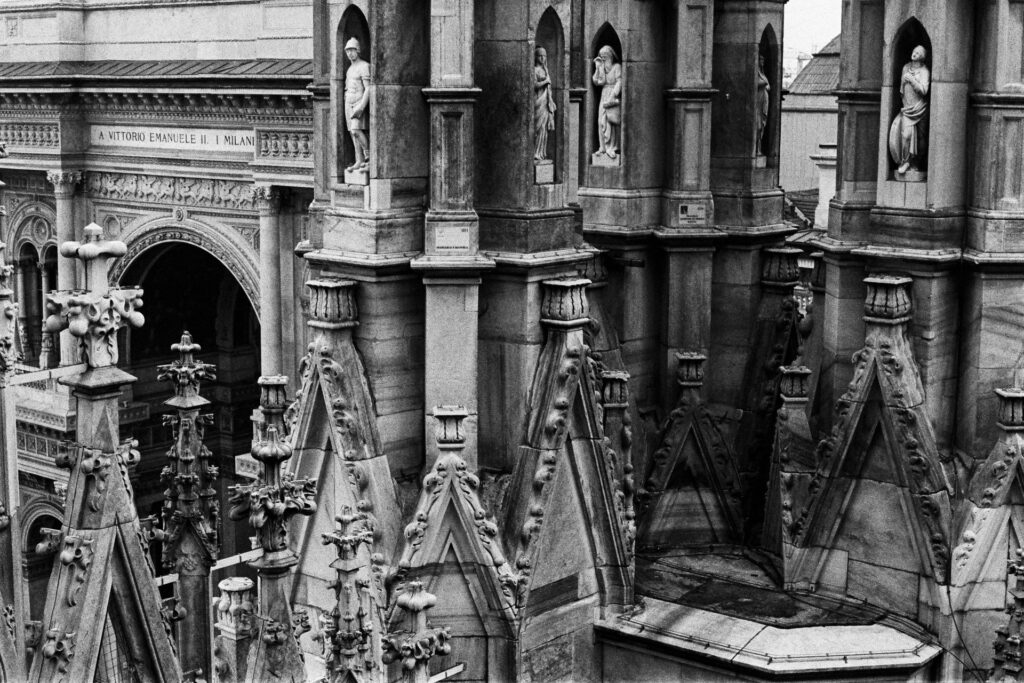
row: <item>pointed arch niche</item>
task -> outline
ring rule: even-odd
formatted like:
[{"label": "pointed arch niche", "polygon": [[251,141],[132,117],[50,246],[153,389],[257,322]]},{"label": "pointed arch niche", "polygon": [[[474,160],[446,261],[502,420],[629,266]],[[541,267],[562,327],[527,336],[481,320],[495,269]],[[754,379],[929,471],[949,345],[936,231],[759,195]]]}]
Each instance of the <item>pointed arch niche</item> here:
[{"label": "pointed arch niche", "polygon": [[[553,174],[551,182],[557,183],[562,182],[565,153],[564,145],[565,87],[565,43],[562,23],[553,7],[548,6],[538,22],[535,38],[535,48],[544,48],[546,52],[548,75],[551,81],[551,95],[557,108],[554,114],[554,129],[548,132],[545,158],[553,163]],[[536,91],[532,91],[535,110],[538,105]],[[531,74],[535,68],[534,55],[531,55]],[[543,182],[538,171],[536,183]]]},{"label": "pointed arch niche", "polygon": [[[353,144],[347,128],[344,99],[346,74],[351,62],[346,55],[344,47],[348,40],[355,37],[360,43],[362,58],[370,63],[371,47],[369,25],[363,12],[354,4],[348,6],[343,13],[337,29],[336,42],[336,52],[337,68],[335,73],[336,109],[336,174],[339,179],[344,178],[344,170],[355,161],[355,153]],[[367,131],[371,138],[369,153],[373,154],[375,148],[372,138],[372,131]]]},{"label": "pointed arch niche", "polygon": [[[619,127],[618,156],[614,161],[610,161],[602,155],[595,154],[601,149],[601,145],[598,121],[599,122],[602,87],[593,83],[594,64],[593,60],[597,58],[600,50],[605,45],[609,46],[615,51],[621,70],[622,95],[625,95],[627,85],[625,81],[624,55],[621,41],[617,33],[610,23],[606,22],[599,28],[591,45],[589,62],[587,66],[589,83],[591,88],[591,111],[588,117],[588,124],[590,129],[589,140],[590,164],[595,165],[620,165],[626,137],[624,116],[625,104],[624,97],[620,97],[621,103],[619,108],[622,115]],[[594,162],[599,159],[605,162],[598,164]]]},{"label": "pointed arch niche", "polygon": [[[910,61],[914,48],[919,45],[924,46],[926,53],[924,63],[930,73],[932,68],[932,46],[929,35],[922,23],[915,17],[911,17],[902,24],[895,34],[891,46],[891,73],[892,95],[889,115],[883,129],[883,134],[888,136],[891,125],[902,108],[902,99],[900,89],[903,67]],[[919,125],[920,138],[918,144],[918,162],[923,172],[928,170],[928,142],[930,126],[931,100],[929,99],[927,112]],[[888,171],[887,176],[889,180],[896,179],[896,172],[897,165],[888,151],[888,144],[885,145]]]},{"label": "pointed arch niche", "polygon": [[[778,167],[778,132],[780,128],[779,105],[781,98],[781,85],[779,81],[780,65],[779,45],[776,34],[772,25],[768,24],[763,31],[758,45],[758,58],[764,60],[764,72],[770,88],[767,95],[768,103],[767,121],[763,131],[760,148],[762,156],[766,158],[765,162],[768,167]],[[755,114],[760,117],[760,109]],[[757,130],[755,124],[755,136]]]}]

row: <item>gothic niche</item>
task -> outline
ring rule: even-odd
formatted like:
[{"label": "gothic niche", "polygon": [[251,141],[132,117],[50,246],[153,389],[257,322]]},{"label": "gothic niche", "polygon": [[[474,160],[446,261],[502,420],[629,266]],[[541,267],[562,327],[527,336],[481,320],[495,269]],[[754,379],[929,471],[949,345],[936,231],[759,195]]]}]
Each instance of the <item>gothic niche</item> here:
[{"label": "gothic niche", "polygon": [[535,171],[535,183],[542,184],[557,182],[561,179],[562,157],[562,109],[564,40],[561,22],[553,8],[547,7],[538,24],[532,64],[532,84],[531,93],[533,109],[533,155]]},{"label": "gothic niche", "polygon": [[594,136],[593,145],[594,152],[591,157],[591,164],[601,166],[618,166],[620,162],[622,138],[623,98],[625,93],[623,79],[621,43],[615,30],[606,22],[598,32],[593,45],[593,60],[591,81],[593,86],[592,101],[594,106],[593,123]]},{"label": "gothic niche", "polygon": [[758,167],[774,166],[777,159],[775,139],[779,86],[777,81],[778,75],[779,59],[778,43],[772,26],[768,25],[763,31],[758,48],[757,62],[754,75],[755,91],[755,150]]},{"label": "gothic niche", "polygon": [[336,76],[336,88],[340,88],[342,96],[338,98],[340,104],[337,125],[338,147],[337,151],[338,175],[343,177],[344,183],[368,184],[369,148],[369,120],[371,68],[368,61],[370,54],[370,34],[366,18],[357,6],[351,5],[345,10],[340,21],[336,40],[338,65]]},{"label": "gothic niche", "polygon": [[926,181],[928,147],[931,43],[926,31],[917,19],[911,18],[898,30],[893,42],[892,65],[892,77],[893,91],[888,139],[890,178],[898,181],[917,182]]}]

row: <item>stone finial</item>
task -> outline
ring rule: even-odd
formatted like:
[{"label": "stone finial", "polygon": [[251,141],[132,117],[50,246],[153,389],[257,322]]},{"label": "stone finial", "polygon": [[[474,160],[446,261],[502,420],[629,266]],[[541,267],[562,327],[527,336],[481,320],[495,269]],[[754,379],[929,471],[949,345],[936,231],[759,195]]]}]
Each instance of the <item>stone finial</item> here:
[{"label": "stone finial", "polygon": [[567,278],[555,280],[546,280],[541,283],[542,289],[541,318],[542,324],[552,327],[565,328],[583,327],[589,320],[589,305],[586,293],[587,287],[591,284],[590,280],[583,278]]},{"label": "stone finial", "polygon": [[199,396],[200,380],[216,380],[216,366],[194,359],[194,353],[201,351],[201,346],[193,341],[189,331],[184,331],[179,343],[172,344],[171,350],[179,353],[179,359],[172,363],[158,366],[157,380],[173,382],[175,396],[164,403],[169,406],[182,409],[198,408],[209,404],[208,400]]},{"label": "stone finial", "polygon": [[799,259],[803,256],[803,250],[793,247],[778,247],[774,248],[767,248],[762,251],[762,283],[769,286],[786,287],[792,287],[800,281]]},{"label": "stone finial", "polygon": [[1024,587],[1020,578],[1024,575],[1024,549],[1017,549],[1015,559],[1010,559],[1007,564],[1008,582],[1013,577],[1012,586],[1009,590],[1012,601],[1006,606],[1006,612],[1010,617],[1007,624],[996,629],[997,638],[994,642],[994,667],[989,681],[1019,680],[1021,672],[1024,671],[1024,650],[1022,650],[1024,617]]},{"label": "stone finial", "polygon": [[66,257],[82,260],[86,274],[86,291],[55,292],[47,297],[47,309],[50,314],[45,325],[47,332],[58,332],[68,328],[72,335],[81,339],[85,360],[90,368],[115,366],[118,360],[116,333],[123,326],[142,327],[145,318],[138,310],[142,305],[142,288],[110,288],[108,278],[110,260],[125,255],[126,247],[124,242],[101,240],[102,230],[97,224],[91,224],[84,229],[85,242],[66,242],[60,246],[60,253]]},{"label": "stone finial", "polygon": [[1024,431],[1024,388],[1014,387],[1012,388],[999,388],[995,389],[998,399],[999,407],[997,426],[1008,432],[1017,431]]},{"label": "stone finial", "polygon": [[405,591],[397,598],[397,605],[410,615],[413,623],[413,631],[388,634],[383,640],[385,663],[401,661],[405,676],[405,680],[410,682],[427,681],[429,660],[435,655],[445,656],[451,653],[451,634],[448,628],[428,628],[426,611],[436,605],[437,597],[425,590],[421,581],[411,581],[405,587]]},{"label": "stone finial", "polygon": [[219,582],[218,587],[221,592],[220,596],[213,601],[217,611],[217,628],[223,633],[239,637],[247,636],[253,634],[254,592],[254,583],[251,579],[244,577],[232,577]]},{"label": "stone finial", "polygon": [[435,435],[439,450],[446,451],[461,451],[465,446],[465,434],[463,428],[464,421],[469,414],[464,406],[438,406],[432,411],[436,421],[435,428]]},{"label": "stone finial", "polygon": [[331,680],[344,681],[348,671],[364,671],[376,668],[370,643],[374,632],[373,623],[370,618],[372,607],[369,592],[369,581],[357,576],[363,565],[357,560],[360,546],[371,546],[373,542],[373,532],[367,524],[367,515],[344,505],[341,514],[336,517],[338,528],[336,532],[322,535],[324,545],[332,544],[337,548],[338,557],[331,565],[337,572],[337,579],[329,585],[335,590],[337,603],[336,608],[320,617],[323,627],[323,648],[333,675]]},{"label": "stone finial", "polygon": [[[286,390],[287,378],[283,376],[261,376],[258,381],[261,388],[260,406],[264,419],[254,440],[251,452],[253,458],[262,464],[259,480],[253,484],[232,486],[230,500],[232,504],[229,516],[236,521],[248,516],[251,525],[256,529],[260,544],[265,553],[289,552],[288,522],[295,514],[310,515],[318,508],[315,501],[316,481],[308,479],[295,479],[293,475],[283,472],[283,465],[292,455],[293,450],[285,435],[283,415],[287,401]],[[287,562],[294,563],[294,553]]]},{"label": "stone finial", "polygon": [[806,400],[809,394],[809,379],[812,373],[811,369],[801,365],[782,366],[781,370],[780,393],[784,400]]},{"label": "stone finial", "polygon": [[309,314],[309,320],[307,324],[311,327],[330,329],[337,329],[351,327],[358,325],[358,311],[355,296],[356,282],[349,280],[324,280],[309,280],[306,285],[310,291]]},{"label": "stone finial", "polygon": [[887,275],[877,275],[864,278],[867,289],[864,318],[865,322],[887,325],[895,325],[909,321],[912,308],[910,294],[911,278]]}]

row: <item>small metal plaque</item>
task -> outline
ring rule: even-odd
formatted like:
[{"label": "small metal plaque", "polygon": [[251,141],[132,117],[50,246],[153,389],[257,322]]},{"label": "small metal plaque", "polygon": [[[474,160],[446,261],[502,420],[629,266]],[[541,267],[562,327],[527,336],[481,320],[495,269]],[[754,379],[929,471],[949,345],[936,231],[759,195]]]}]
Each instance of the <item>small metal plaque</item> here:
[{"label": "small metal plaque", "polygon": [[684,203],[679,205],[679,223],[682,225],[705,225],[707,221],[707,217],[706,206],[702,203]]},{"label": "small metal plaque", "polygon": [[463,226],[437,226],[435,229],[435,248],[438,252],[461,251],[468,251],[470,248],[470,231],[469,227]]}]

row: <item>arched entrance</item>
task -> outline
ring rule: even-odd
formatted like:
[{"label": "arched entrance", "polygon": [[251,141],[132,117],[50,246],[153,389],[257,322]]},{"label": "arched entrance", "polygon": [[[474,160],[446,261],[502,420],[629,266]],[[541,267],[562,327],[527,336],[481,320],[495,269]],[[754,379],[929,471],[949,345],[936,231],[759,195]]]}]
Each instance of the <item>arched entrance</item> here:
[{"label": "arched entrance", "polygon": [[[144,293],[146,324],[122,337],[122,367],[139,379],[131,388],[132,400],[149,404],[150,419],[130,426],[131,435],[138,440],[142,457],[134,483],[139,515],[159,514],[164,497],[159,472],[166,463],[166,451],[171,445],[171,429],[163,424],[163,416],[171,412],[163,403],[171,397],[171,386],[157,380],[157,367],[177,359],[171,347],[186,329],[203,348],[197,358],[217,366],[217,379],[203,384],[202,395],[212,402],[207,411],[215,416],[212,424],[207,427],[205,442],[220,469],[221,508],[227,509],[226,488],[242,481],[235,476],[235,456],[251,449],[253,410],[258,406],[259,326],[256,313],[234,274],[212,254],[192,244],[181,242],[161,242],[136,255],[119,279],[122,284],[142,286]],[[248,550],[248,527],[243,523],[236,528],[224,515],[222,555]]]}]

